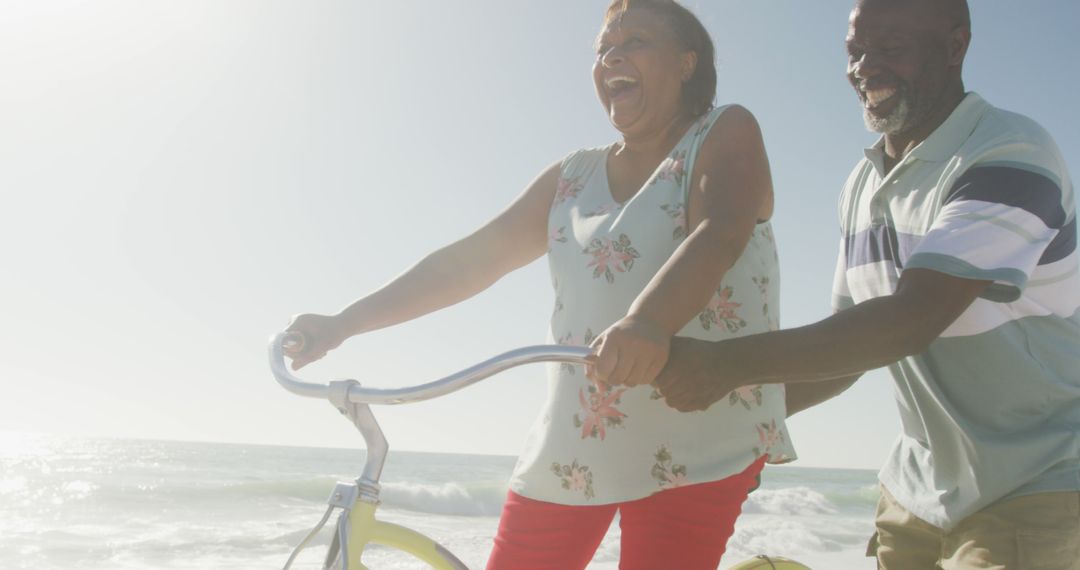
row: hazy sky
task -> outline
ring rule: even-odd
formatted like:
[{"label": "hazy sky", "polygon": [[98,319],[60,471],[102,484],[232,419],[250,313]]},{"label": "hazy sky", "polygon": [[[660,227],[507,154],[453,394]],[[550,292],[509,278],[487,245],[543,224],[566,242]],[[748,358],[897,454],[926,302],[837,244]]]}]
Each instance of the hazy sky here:
[{"label": "hazy sky", "polygon": [[[398,273],[429,251],[463,235],[502,209],[543,168],[576,148],[608,143],[615,138],[591,85],[592,44],[606,2],[597,0],[483,1],[112,0],[0,2],[0,423],[0,429],[127,437],[360,447],[359,437],[327,404],[298,398],[277,387],[267,371],[264,342],[296,312],[332,312]],[[839,188],[873,136],[864,129],[855,97],[844,79],[847,0],[697,0],[688,2],[714,35],[719,63],[718,102],[741,102],[759,116],[778,193],[775,226],[782,263],[782,324],[803,325],[826,315],[839,231],[835,211]],[[351,377],[376,387],[427,381],[516,346],[543,343],[553,298],[544,260],[507,278],[477,298],[417,322],[355,339],[304,374],[310,380]],[[973,1],[974,41],[966,65],[966,85],[997,105],[1033,116],[1053,133],[1074,173],[1080,168],[1080,113],[1077,108],[1080,1]],[[377,411],[393,449],[515,454],[546,392],[542,366],[524,367],[443,400]],[[879,371],[842,397],[791,421],[804,466],[878,467],[898,429],[890,380]]]}]

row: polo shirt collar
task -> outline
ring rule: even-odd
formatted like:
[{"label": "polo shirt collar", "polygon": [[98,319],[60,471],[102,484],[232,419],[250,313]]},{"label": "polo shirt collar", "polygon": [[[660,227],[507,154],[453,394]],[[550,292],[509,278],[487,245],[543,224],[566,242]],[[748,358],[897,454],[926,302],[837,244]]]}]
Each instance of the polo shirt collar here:
[{"label": "polo shirt collar", "polygon": [[866,158],[872,165],[876,171],[879,177],[884,178],[885,174],[885,152],[884,148],[885,142],[883,135],[878,141],[868,148],[864,149],[864,153]]},{"label": "polo shirt collar", "polygon": [[[991,106],[975,92],[969,92],[943,123],[926,139],[914,148],[905,159],[914,159],[937,162],[945,161],[951,158],[972,133],[985,112]],[[880,174],[884,172],[884,137],[880,137],[873,146],[865,149],[865,156]]]},{"label": "polo shirt collar", "polygon": [[970,91],[944,122],[926,139],[911,151],[910,156],[919,160],[940,162],[950,159],[973,132],[989,105],[977,94]]}]

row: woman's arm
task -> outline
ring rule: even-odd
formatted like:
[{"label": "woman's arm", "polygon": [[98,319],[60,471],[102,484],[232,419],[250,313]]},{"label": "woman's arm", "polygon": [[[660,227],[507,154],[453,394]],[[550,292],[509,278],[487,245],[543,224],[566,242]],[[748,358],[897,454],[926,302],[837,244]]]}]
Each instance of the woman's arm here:
[{"label": "woman's arm", "polygon": [[724,112],[718,119],[699,151],[694,169],[688,207],[690,233],[635,300],[625,317],[607,329],[595,340],[596,357],[588,373],[596,380],[611,384],[639,385],[652,382],[667,360],[671,338],[707,304],[726,272],[740,257],[758,221],[772,217],[772,184],[768,161],[759,127],[752,113],[737,105]]},{"label": "woman's arm", "polygon": [[508,273],[542,256],[547,250],[547,220],[560,173],[560,163],[554,163],[543,172],[504,211],[471,234],[426,256],[413,266],[377,290],[357,300],[335,315],[300,315],[295,318],[287,330],[303,334],[303,347],[290,353],[293,368],[297,369],[320,358],[351,336],[405,322],[467,299],[484,290]]}]

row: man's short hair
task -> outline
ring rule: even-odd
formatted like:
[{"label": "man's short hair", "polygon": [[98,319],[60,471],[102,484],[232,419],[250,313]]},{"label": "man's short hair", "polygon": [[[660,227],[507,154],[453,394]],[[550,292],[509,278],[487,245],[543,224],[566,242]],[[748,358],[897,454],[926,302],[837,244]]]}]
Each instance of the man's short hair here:
[{"label": "man's short hair", "polygon": [[954,28],[964,27],[970,29],[971,23],[970,16],[970,12],[967,0],[858,0],[857,5],[864,5],[872,2],[881,3],[920,2],[928,3],[938,9],[940,13],[947,17]]}]

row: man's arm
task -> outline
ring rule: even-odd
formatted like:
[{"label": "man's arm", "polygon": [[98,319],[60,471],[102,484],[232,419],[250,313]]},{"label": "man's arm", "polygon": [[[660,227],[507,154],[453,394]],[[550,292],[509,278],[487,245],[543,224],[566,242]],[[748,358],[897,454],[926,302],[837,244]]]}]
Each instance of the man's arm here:
[{"label": "man's arm", "polygon": [[926,269],[909,269],[902,273],[895,293],[866,301],[812,325],[712,343],[680,338],[673,343],[669,363],[655,383],[672,407],[685,411],[705,409],[737,387],[769,383],[809,383],[837,380],[835,387],[842,385],[839,381],[894,362],[904,357],[921,352],[967,309],[990,282],[965,279]]},{"label": "man's arm", "polygon": [[798,382],[785,385],[785,395],[787,415],[789,417],[799,412],[824,402],[840,394],[850,388],[862,374],[858,374],[835,379],[816,382]]}]

